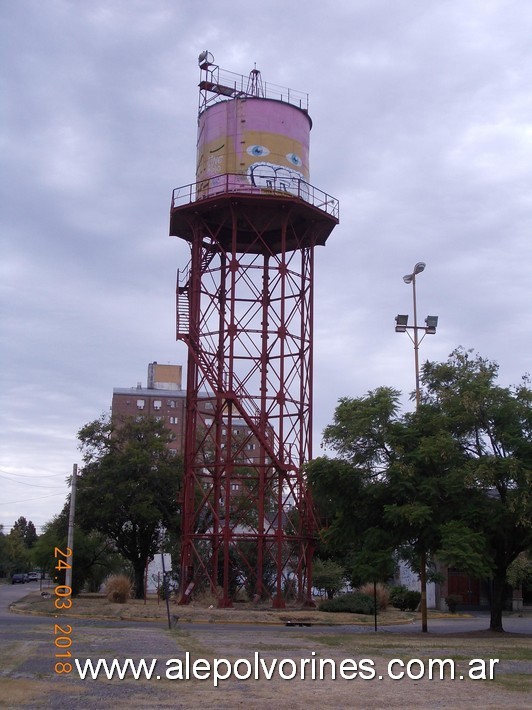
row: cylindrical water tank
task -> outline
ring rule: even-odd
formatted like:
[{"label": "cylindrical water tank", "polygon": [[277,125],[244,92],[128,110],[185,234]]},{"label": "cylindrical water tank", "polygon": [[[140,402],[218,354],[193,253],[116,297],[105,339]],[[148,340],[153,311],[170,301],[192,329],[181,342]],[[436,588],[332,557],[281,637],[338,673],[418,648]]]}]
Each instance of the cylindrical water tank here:
[{"label": "cylindrical water tank", "polygon": [[301,185],[309,182],[309,141],[311,122],[307,112],[291,104],[276,100],[252,97],[245,97],[218,102],[205,109],[199,116],[196,179],[198,183],[197,196],[203,197],[227,191],[262,193],[287,193],[301,195]]}]

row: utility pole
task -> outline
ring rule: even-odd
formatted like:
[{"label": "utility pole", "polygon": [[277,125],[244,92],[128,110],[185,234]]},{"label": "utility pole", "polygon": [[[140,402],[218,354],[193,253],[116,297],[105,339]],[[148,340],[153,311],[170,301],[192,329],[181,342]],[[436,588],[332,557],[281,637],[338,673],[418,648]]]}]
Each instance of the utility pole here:
[{"label": "utility pole", "polygon": [[75,507],[76,497],[77,471],[77,464],[73,464],[73,469],[71,487],[71,491],[69,515],[68,531],[67,546],[71,552],[70,563],[70,567],[66,570],[65,581],[65,586],[72,588],[72,578],[73,556],[74,532]]}]

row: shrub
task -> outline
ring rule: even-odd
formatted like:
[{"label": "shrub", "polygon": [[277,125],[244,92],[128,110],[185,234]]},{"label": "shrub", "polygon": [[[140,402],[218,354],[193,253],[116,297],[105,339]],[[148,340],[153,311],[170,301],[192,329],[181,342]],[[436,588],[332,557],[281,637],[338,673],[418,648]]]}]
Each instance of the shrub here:
[{"label": "shrub", "polygon": [[[377,583],[376,591],[377,593],[377,607],[381,610],[386,610],[390,601],[390,592],[388,587],[381,583]],[[374,600],[374,583],[367,583],[358,588],[358,591]]]},{"label": "shrub", "polygon": [[421,592],[413,590],[409,590],[406,596],[406,610],[415,611],[419,606],[421,602]]},{"label": "shrub", "polygon": [[415,611],[419,605],[421,600],[421,594],[419,591],[409,590],[406,586],[400,585],[392,588],[390,595],[390,601],[393,606],[403,611],[409,610],[410,611]]},{"label": "shrub", "polygon": [[462,596],[455,594],[451,594],[445,597],[445,601],[450,612],[455,614],[458,604],[462,603]]},{"label": "shrub", "polygon": [[105,581],[105,592],[108,600],[114,603],[124,603],[132,596],[132,582],[130,578],[125,575],[112,575]]},{"label": "shrub", "polygon": [[336,613],[334,612],[343,612],[370,615],[374,614],[374,606],[373,599],[359,592],[340,595],[333,599],[323,600],[317,608],[321,611]]}]

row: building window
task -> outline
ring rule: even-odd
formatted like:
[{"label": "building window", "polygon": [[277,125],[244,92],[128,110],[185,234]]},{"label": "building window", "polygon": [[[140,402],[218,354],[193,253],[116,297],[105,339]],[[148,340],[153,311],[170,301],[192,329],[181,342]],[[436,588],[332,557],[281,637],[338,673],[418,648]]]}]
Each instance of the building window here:
[{"label": "building window", "polygon": [[175,408],[175,400],[168,400],[167,405],[167,406],[171,408]]},{"label": "building window", "polygon": [[155,410],[159,410],[160,409],[162,404],[161,400],[154,400],[153,405],[153,406]]},{"label": "building window", "polygon": [[177,424],[178,422],[178,418],[173,416],[170,416],[169,419],[169,423],[172,424]]},{"label": "building window", "polygon": [[145,400],[141,399],[138,399],[137,402],[137,408],[140,409],[144,409],[145,404]]}]

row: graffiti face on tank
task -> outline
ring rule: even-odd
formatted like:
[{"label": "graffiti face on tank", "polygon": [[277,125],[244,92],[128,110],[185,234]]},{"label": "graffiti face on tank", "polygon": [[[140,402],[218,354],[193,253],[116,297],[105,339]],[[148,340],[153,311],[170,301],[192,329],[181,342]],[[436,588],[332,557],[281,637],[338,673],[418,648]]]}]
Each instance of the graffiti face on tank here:
[{"label": "graffiti face on tank", "polygon": [[244,100],[224,101],[214,104],[200,115],[198,126],[197,161],[196,166],[197,192],[200,197],[217,194],[226,191],[245,192],[283,192],[302,196],[309,180],[309,138],[310,123],[307,115],[290,105],[277,101],[249,98]]},{"label": "graffiti face on tank", "polygon": [[308,158],[302,144],[286,136],[274,133],[247,131],[243,136],[240,165],[247,176],[250,185],[261,189],[293,193],[298,194],[300,187],[300,181],[308,180]]}]

